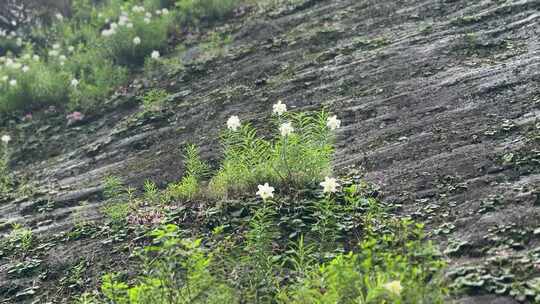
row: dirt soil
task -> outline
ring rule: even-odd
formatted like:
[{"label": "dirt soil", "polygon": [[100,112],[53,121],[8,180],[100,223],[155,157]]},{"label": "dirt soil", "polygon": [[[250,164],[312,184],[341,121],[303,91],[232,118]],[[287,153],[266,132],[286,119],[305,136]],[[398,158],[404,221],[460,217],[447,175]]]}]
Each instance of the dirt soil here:
[{"label": "dirt soil", "polygon": [[[462,0],[343,0],[325,1],[306,0],[260,13],[249,12],[218,27],[217,31],[231,34],[233,43],[219,56],[202,56],[197,46],[188,47],[187,53],[171,55],[183,57],[185,69],[171,73],[164,73],[153,80],[139,77],[102,105],[97,113],[88,113],[82,122],[67,125],[64,111],[52,109],[36,113],[30,122],[15,118],[3,122],[3,131],[16,132],[13,166],[32,192],[0,201],[0,231],[8,234],[11,222],[25,223],[41,236],[52,238],[54,242],[37,250],[36,270],[15,278],[10,271],[20,260],[0,258],[0,303],[69,303],[67,295],[74,292],[65,282],[68,271],[85,256],[85,277],[93,278],[102,271],[129,263],[121,258],[125,250],[99,237],[70,241],[63,238],[81,213],[87,220],[100,220],[103,177],[112,174],[120,176],[129,184],[139,186],[148,178],[162,186],[183,176],[181,149],[187,143],[199,144],[204,158],[216,163],[220,148],[216,140],[228,117],[235,114],[262,127],[273,103],[280,98],[294,110],[316,109],[323,105],[343,119],[343,128],[339,130],[335,164],[339,171],[361,170],[368,180],[380,186],[384,200],[398,206],[398,212],[426,223],[431,235],[450,260],[448,275],[465,293],[456,297],[456,303],[514,303],[533,300],[522,295],[533,291],[540,277],[540,1]],[[158,110],[144,111],[135,97],[156,84],[171,93],[168,103]],[[95,279],[91,279],[86,286],[96,285]]]}]

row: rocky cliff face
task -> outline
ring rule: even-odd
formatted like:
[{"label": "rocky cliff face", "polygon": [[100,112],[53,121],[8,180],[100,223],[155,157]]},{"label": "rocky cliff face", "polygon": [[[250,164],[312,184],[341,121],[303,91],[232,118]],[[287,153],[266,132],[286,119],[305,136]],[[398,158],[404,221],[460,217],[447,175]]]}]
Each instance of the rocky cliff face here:
[{"label": "rocky cliff face", "polygon": [[[24,122],[14,119],[4,122],[4,127],[17,131],[13,165],[29,191],[13,198],[5,198],[0,205],[0,223],[22,222],[44,237],[54,239],[40,249],[37,268],[51,270],[44,276],[38,272],[13,278],[13,261],[0,261],[0,303],[61,301],[59,296],[71,292],[58,283],[67,269],[85,255],[91,262],[87,275],[123,262],[104,255],[115,246],[98,238],[69,241],[53,238],[69,230],[76,215],[98,220],[103,177],[112,174],[123,177],[128,184],[139,185],[148,178],[162,184],[182,176],[181,147],[190,142],[199,145],[205,158],[214,161],[218,154],[217,134],[231,114],[264,126],[260,119],[278,98],[296,109],[310,109],[325,105],[342,118],[344,126],[339,133],[336,166],[342,172],[358,170],[370,181],[380,186],[384,199],[395,204],[399,213],[426,222],[433,237],[450,258],[449,278],[466,291],[469,286],[481,291],[480,295],[460,296],[458,303],[513,303],[532,290],[540,271],[540,126],[540,2],[532,0],[513,1],[425,0],[343,0],[327,1],[306,0],[262,13],[252,13],[233,19],[216,30],[232,35],[233,43],[222,51],[208,56],[196,45],[189,45],[186,52],[170,55],[183,57],[186,68],[161,75],[154,79],[135,78],[130,87],[121,89],[96,113],[87,113],[83,121],[68,126],[64,115],[52,110],[34,114],[33,120]],[[148,86],[156,84],[171,93],[168,102],[159,109],[144,111],[135,98]]]}]

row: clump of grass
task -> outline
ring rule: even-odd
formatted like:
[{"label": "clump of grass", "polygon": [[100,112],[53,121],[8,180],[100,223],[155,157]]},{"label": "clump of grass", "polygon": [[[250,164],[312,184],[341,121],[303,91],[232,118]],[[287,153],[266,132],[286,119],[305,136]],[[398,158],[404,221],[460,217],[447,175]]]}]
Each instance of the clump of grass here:
[{"label": "clump of grass", "polygon": [[168,35],[170,27],[174,18],[170,13],[164,14],[162,10],[160,16],[154,16],[155,12],[140,11],[129,13],[120,16],[119,22],[114,22],[109,25],[110,28],[102,32],[104,48],[108,50],[110,56],[121,65],[134,66],[142,65],[147,57],[154,51],[164,51],[167,44]]},{"label": "clump of grass", "polygon": [[331,158],[333,151],[333,132],[327,125],[330,116],[323,111],[317,114],[295,113],[285,113],[274,119],[276,130],[285,126],[292,131],[288,134],[281,134],[269,139],[265,139],[258,136],[256,130],[248,124],[243,125],[234,130],[230,128],[222,137],[224,156],[220,169],[210,181],[210,189],[212,193],[219,197],[248,190],[263,182],[268,182],[291,188],[318,181],[331,173]]},{"label": "clump of grass", "polygon": [[165,100],[166,100],[169,95],[166,90],[160,89],[153,89],[145,93],[141,98],[143,106],[145,110],[150,110],[161,107],[161,106]]},{"label": "clump of grass", "polygon": [[203,20],[213,21],[220,20],[230,15],[233,11],[242,2],[238,0],[178,0],[175,4],[179,11],[178,16],[179,21],[183,24],[196,24]]},{"label": "clump of grass", "polygon": [[198,148],[195,145],[191,144],[185,148],[185,163],[186,173],[179,183],[170,184],[167,190],[167,195],[170,199],[191,200],[198,196],[202,195],[200,182],[209,175],[210,169],[207,163],[201,159]]},{"label": "clump of grass", "polygon": [[33,59],[28,57],[22,58],[12,58],[8,57],[4,59],[4,67],[0,72],[0,111],[5,112],[21,108],[29,109],[54,104],[58,104],[64,101],[68,98],[70,88],[69,85],[70,78],[69,73],[61,68],[59,61],[46,62],[40,58]]},{"label": "clump of grass", "polygon": [[129,193],[119,178],[114,176],[110,176],[105,179],[104,196],[107,200],[107,204],[100,209],[112,227],[118,228],[122,227],[127,223],[128,217],[132,209]]}]

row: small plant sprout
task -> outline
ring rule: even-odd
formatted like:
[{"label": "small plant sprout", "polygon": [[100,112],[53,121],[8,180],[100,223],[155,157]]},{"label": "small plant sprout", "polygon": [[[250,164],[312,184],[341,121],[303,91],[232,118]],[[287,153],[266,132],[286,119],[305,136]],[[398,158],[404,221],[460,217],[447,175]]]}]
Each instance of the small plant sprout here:
[{"label": "small plant sprout", "polygon": [[337,117],[338,116],[334,115],[330,117],[329,117],[327,121],[327,127],[331,129],[332,130],[338,129],[341,125],[341,120],[337,119]]},{"label": "small plant sprout", "polygon": [[8,145],[11,140],[11,136],[6,134],[2,136],[1,139],[2,143],[6,145]]},{"label": "small plant sprout", "polygon": [[137,36],[137,38],[136,36],[133,40],[133,44],[135,45],[137,45],[141,44],[141,38]]},{"label": "small plant sprout", "polygon": [[279,99],[277,103],[273,105],[273,113],[279,116],[283,115],[287,110],[287,105],[281,102],[283,101],[280,100]]},{"label": "small plant sprout", "polygon": [[151,54],[151,58],[155,60],[159,59],[160,57],[160,52],[156,50],[154,50]]},{"label": "small plant sprout", "polygon": [[334,193],[337,191],[337,187],[339,186],[336,179],[332,177],[325,177],[325,180],[319,184],[323,187],[323,192],[326,193]]},{"label": "small plant sprout", "polygon": [[263,184],[265,185],[258,185],[258,190],[256,194],[262,198],[265,202],[268,198],[273,198],[274,194],[273,193],[275,190],[275,188],[270,186],[268,183]]},{"label": "small plant sprout", "polygon": [[280,126],[279,130],[282,136],[284,137],[288,136],[294,132],[294,129],[291,123],[289,122],[285,123],[284,123]]},{"label": "small plant sprout", "polygon": [[227,127],[228,129],[233,131],[237,131],[237,130],[241,125],[241,124],[240,120],[238,116],[233,115],[233,116],[230,117],[227,122]]},{"label": "small plant sprout", "polygon": [[384,288],[391,293],[397,296],[399,296],[402,290],[402,286],[399,280],[394,280],[383,285]]}]

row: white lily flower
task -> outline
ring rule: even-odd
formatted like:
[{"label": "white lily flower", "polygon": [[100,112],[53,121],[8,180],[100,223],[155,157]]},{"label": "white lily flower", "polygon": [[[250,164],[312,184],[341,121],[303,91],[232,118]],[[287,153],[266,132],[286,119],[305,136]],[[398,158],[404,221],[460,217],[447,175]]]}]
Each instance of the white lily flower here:
[{"label": "white lily flower", "polygon": [[263,184],[265,185],[258,185],[258,191],[256,194],[262,198],[264,200],[268,199],[269,198],[273,198],[274,196],[273,192],[275,191],[275,188],[270,186],[268,183]]},{"label": "white lily flower", "polygon": [[284,123],[280,126],[279,130],[282,136],[286,137],[294,132],[294,128],[293,128],[291,123],[289,122],[285,123]]},{"label": "white lily flower", "polygon": [[11,136],[6,134],[7,135],[3,135],[1,138],[1,141],[5,144],[7,145],[11,140]]},{"label": "white lily flower", "polygon": [[385,284],[383,286],[386,290],[396,295],[400,295],[400,294],[402,290],[403,289],[401,284],[400,281],[395,280]]},{"label": "white lily flower", "polygon": [[325,181],[320,183],[320,184],[323,188],[323,192],[326,193],[334,193],[337,191],[337,187],[339,186],[336,179],[331,177],[325,177]]},{"label": "white lily flower", "polygon": [[227,122],[227,128],[233,131],[236,131],[241,125],[241,123],[239,117],[234,115],[230,117]]},{"label": "white lily flower", "polygon": [[160,58],[160,55],[159,51],[155,50],[151,53],[151,58],[156,60]]},{"label": "white lily flower", "polygon": [[273,105],[273,113],[279,115],[279,116],[286,112],[287,111],[287,107],[286,104],[282,103],[281,99],[280,101],[279,99],[277,103]]},{"label": "white lily flower", "polygon": [[337,119],[337,116],[335,115],[330,117],[329,117],[327,121],[327,127],[328,127],[332,130],[334,130],[340,127],[341,125],[341,120]]}]

